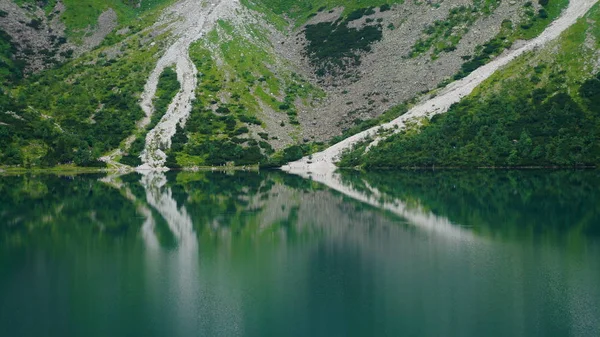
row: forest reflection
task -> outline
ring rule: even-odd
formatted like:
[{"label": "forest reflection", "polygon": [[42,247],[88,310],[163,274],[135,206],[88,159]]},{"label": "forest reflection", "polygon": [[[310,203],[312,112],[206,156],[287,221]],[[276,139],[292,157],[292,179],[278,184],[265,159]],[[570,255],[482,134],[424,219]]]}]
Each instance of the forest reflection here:
[{"label": "forest reflection", "polygon": [[262,336],[297,335],[382,335],[389,334],[494,336],[564,335],[597,335],[599,325],[600,238],[599,174],[595,171],[402,171],[365,174],[353,171],[309,179],[278,172],[180,172],[116,175],[17,175],[0,177],[0,306],[0,335],[42,335],[50,331],[55,335],[146,335],[150,336],[229,335]]},{"label": "forest reflection", "polygon": [[57,237],[62,231],[69,231],[71,235],[97,237],[103,240],[139,234],[148,248],[160,246],[193,250],[203,241],[246,237],[285,240],[323,232],[325,228],[315,225],[319,216],[340,221],[327,222],[328,231],[343,231],[350,224],[361,224],[348,219],[368,215],[376,216],[400,227],[411,226],[418,230],[430,231],[464,240],[470,240],[476,237],[528,238],[539,237],[555,240],[595,240],[600,234],[600,196],[596,187],[600,185],[600,173],[595,171],[401,171],[363,174],[355,171],[334,173],[335,188],[319,182],[319,178],[305,179],[276,171],[258,172],[181,172],[116,175],[81,175],[71,176],[49,175],[0,176],[0,235],[5,243],[18,244],[33,239],[35,232],[47,232]]}]

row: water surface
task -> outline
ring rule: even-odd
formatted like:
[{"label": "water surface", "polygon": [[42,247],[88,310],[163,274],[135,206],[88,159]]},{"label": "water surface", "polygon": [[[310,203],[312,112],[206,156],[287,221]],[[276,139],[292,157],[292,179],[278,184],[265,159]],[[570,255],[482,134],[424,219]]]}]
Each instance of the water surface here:
[{"label": "water surface", "polygon": [[320,184],[278,172],[132,174],[121,176],[83,175],[76,176],[30,175],[0,177],[0,336],[600,336],[600,171],[444,171],[440,172],[402,172],[373,174],[345,173],[340,177],[346,185],[377,202],[366,204]]}]

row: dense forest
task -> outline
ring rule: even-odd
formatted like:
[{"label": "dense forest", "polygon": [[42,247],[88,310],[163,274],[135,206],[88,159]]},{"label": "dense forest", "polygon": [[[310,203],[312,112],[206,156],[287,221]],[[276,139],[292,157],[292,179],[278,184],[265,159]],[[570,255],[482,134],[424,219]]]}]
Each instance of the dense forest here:
[{"label": "dense forest", "polygon": [[514,80],[490,97],[482,101],[473,98],[467,99],[452,107],[448,113],[436,116],[423,127],[406,131],[391,137],[359,158],[356,152],[347,154],[339,166],[354,166],[362,164],[367,168],[416,167],[448,166],[453,167],[478,167],[493,166],[497,167],[550,166],[590,166],[600,164],[600,75],[583,83],[577,95],[578,103],[564,91],[550,92],[545,88],[531,89],[530,79]]}]

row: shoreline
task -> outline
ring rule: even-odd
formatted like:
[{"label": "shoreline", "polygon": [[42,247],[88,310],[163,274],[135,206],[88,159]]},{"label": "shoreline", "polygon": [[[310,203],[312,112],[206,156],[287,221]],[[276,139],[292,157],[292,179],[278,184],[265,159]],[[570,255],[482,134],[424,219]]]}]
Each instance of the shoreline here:
[{"label": "shoreline", "polygon": [[411,170],[417,171],[421,170],[424,171],[447,170],[461,170],[465,171],[472,170],[593,170],[600,169],[600,166],[513,166],[479,166],[475,167],[461,166],[438,166],[434,167],[430,166],[404,166],[402,167],[380,167],[372,169],[366,169],[351,167],[338,167],[338,170],[345,170],[347,171],[351,170],[368,173],[372,172],[406,171]]},{"label": "shoreline", "polygon": [[[0,167],[0,175],[27,174],[108,174],[120,173],[122,174],[135,173],[144,174],[152,172],[230,172],[242,171],[249,172],[272,171],[281,171],[290,174],[296,174],[277,168],[263,168],[256,165],[252,166],[234,166],[230,167],[222,166],[209,166],[177,168],[171,168],[167,170],[137,170],[133,168],[129,170],[124,170],[105,168],[81,167],[24,168],[10,167]],[[519,166],[521,167],[499,166],[463,167],[453,166],[441,166],[437,167],[391,167],[371,169],[365,170],[366,169],[347,167],[338,167],[333,171],[352,171],[364,173],[375,173],[401,171],[470,171],[479,170],[483,171],[500,170],[508,171],[541,170],[570,170],[574,171],[581,170],[600,170],[600,166]],[[309,176],[316,172],[306,172]]]},{"label": "shoreline", "polygon": [[46,174],[50,173],[61,174],[86,174],[101,173],[110,174],[119,173],[123,174],[134,173],[138,173],[143,174],[153,172],[167,172],[171,171],[190,172],[201,172],[216,171],[220,172],[243,171],[259,172],[261,168],[257,165],[248,165],[244,166],[204,166],[196,167],[170,168],[166,170],[155,170],[151,169],[147,170],[142,170],[134,168],[125,169],[98,167],[86,167],[60,166],[45,168],[2,167],[0,165],[0,175],[33,173],[36,174]]}]

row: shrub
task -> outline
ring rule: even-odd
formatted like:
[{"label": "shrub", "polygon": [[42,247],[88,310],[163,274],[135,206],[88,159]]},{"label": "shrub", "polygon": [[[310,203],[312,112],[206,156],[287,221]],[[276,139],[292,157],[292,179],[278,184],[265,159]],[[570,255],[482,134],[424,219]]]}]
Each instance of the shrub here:
[{"label": "shrub", "polygon": [[249,129],[248,128],[244,126],[245,127],[241,127],[235,130],[234,135],[239,135],[244,134],[249,132]]},{"label": "shrub", "polygon": [[344,21],[341,17],[335,23],[324,22],[313,25],[307,25],[304,32],[308,42],[305,51],[311,62],[316,69],[316,74],[321,77],[329,74],[336,75],[341,72],[345,71],[348,67],[353,67],[360,64],[360,51],[369,52],[371,44],[382,39],[382,28],[379,24],[374,26],[370,25],[360,29],[347,27],[349,22],[360,18],[366,13],[374,12],[372,8],[359,9],[350,13]]},{"label": "shrub", "polygon": [[230,113],[230,109],[224,106],[219,106],[218,108],[217,106],[216,112],[219,113],[223,114]]}]

